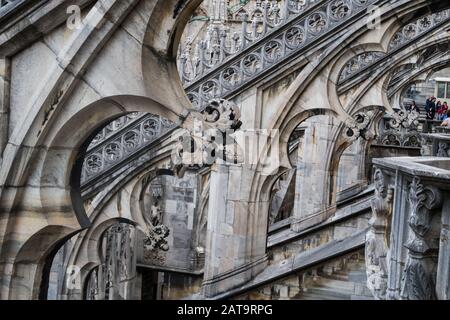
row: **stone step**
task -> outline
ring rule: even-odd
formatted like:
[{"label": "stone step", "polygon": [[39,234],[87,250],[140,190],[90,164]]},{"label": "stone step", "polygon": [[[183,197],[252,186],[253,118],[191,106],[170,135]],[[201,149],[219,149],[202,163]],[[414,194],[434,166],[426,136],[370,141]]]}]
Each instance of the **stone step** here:
[{"label": "stone step", "polygon": [[354,282],[344,281],[340,280],[324,279],[318,279],[320,280],[316,281],[316,286],[312,287],[315,288],[321,288],[340,291],[341,292],[349,293],[353,293],[354,291],[355,286]]},{"label": "stone step", "polygon": [[348,273],[343,271],[341,272],[333,272],[333,274],[328,274],[320,272],[318,274],[320,277],[333,280],[349,281]]},{"label": "stone step", "polygon": [[319,300],[350,300],[353,293],[345,293],[336,291],[333,289],[326,288],[320,287],[316,287],[312,288],[309,288],[307,291],[303,293],[301,298],[308,297],[314,297],[318,299]]},{"label": "stone step", "polygon": [[313,294],[309,294],[305,293],[298,299],[308,301],[312,301],[333,300],[331,301],[340,300],[347,300],[345,299],[336,298],[330,297],[325,297],[321,295]]}]

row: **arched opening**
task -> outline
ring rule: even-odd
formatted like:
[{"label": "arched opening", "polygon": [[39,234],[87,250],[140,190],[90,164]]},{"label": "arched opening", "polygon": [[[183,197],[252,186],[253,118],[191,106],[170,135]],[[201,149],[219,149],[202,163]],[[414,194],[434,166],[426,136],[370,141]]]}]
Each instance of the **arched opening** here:
[{"label": "arched opening", "polygon": [[188,170],[182,178],[169,174],[159,174],[143,183],[138,199],[143,218],[150,227],[150,232],[137,232],[137,275],[140,286],[140,300],[176,300],[200,293],[203,279],[204,251],[200,246],[205,244],[200,239],[205,236],[206,231],[202,227],[204,223],[200,215],[202,208],[198,205],[200,188],[202,183],[196,171]]},{"label": "arched opening", "polygon": [[299,157],[303,149],[305,132],[308,127],[308,120],[296,127],[291,135],[287,146],[288,158],[293,169],[284,170],[275,180],[270,193],[269,218],[269,234],[274,231],[279,230],[279,228],[289,226],[294,213],[294,208],[296,188],[297,172],[297,168]]},{"label": "arched opening", "polygon": [[366,159],[365,155],[366,151],[365,144],[366,146],[366,141],[357,140],[345,149],[340,158],[336,181],[337,185],[336,187],[337,201],[341,200],[361,191],[366,186],[367,180],[364,173],[365,171],[365,163]]},{"label": "arched opening", "polygon": [[133,225],[126,223],[117,223],[105,230],[100,242],[100,250],[101,264],[92,270],[86,280],[84,295],[84,299],[89,300],[134,300],[138,297],[133,297],[134,288],[137,284],[135,280],[136,276],[135,234],[136,230]]},{"label": "arched opening", "polygon": [[303,220],[309,216],[322,212],[326,214],[330,206],[326,200],[328,196],[327,186],[329,179],[327,172],[327,160],[325,155],[329,153],[330,143],[330,138],[338,127],[339,121],[334,117],[334,113],[330,110],[313,109],[298,115],[288,123],[281,133],[281,141],[285,141],[281,146],[281,164],[285,164],[280,168],[278,174],[265,182],[270,184],[268,188],[268,206],[267,210],[268,228],[268,236],[286,228],[294,228],[298,221]]}]

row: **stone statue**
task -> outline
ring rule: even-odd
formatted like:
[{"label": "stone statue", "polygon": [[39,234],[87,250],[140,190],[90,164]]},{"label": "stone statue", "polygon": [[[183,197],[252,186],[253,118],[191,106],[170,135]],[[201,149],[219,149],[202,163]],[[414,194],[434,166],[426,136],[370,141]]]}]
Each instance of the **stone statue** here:
[{"label": "stone statue", "polygon": [[157,201],[156,203],[152,204],[151,209],[150,220],[152,225],[155,226],[156,226],[162,223],[162,211]]},{"label": "stone statue", "polygon": [[372,217],[369,222],[370,227],[366,237],[366,256],[367,286],[377,300],[382,300],[386,299],[388,272],[388,255],[389,247],[388,243],[390,219],[392,211],[393,189],[388,187],[383,173],[379,168],[374,173],[375,197],[371,202],[372,212]]}]

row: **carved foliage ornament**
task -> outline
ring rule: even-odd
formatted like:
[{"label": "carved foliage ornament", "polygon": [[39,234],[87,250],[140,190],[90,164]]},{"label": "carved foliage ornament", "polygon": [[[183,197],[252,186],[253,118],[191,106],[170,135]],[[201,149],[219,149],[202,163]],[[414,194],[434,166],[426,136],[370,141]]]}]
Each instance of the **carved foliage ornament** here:
[{"label": "carved foliage ornament", "polygon": [[421,135],[418,131],[419,119],[419,113],[412,111],[401,110],[393,114],[383,118],[380,124],[380,133],[377,139],[376,144],[388,146],[393,146],[413,148],[422,148],[422,139]]},{"label": "carved foliage ornament", "polygon": [[235,104],[230,101],[222,99],[213,99],[205,109],[202,113],[204,121],[215,128],[223,132],[231,129],[236,131],[242,126],[242,122],[240,121],[241,113],[239,107]]},{"label": "carved foliage ornament", "polygon": [[158,250],[167,251],[170,249],[167,240],[170,234],[170,230],[166,225],[160,224],[161,225],[154,226],[148,229],[146,233],[146,236],[144,240],[144,246],[146,250],[151,251]]},{"label": "carved foliage ornament", "polygon": [[201,114],[201,120],[194,124],[195,127],[179,138],[179,142],[175,147],[172,154],[172,160],[174,171],[177,176],[181,177],[189,167],[200,167],[214,164],[217,159],[232,163],[236,163],[241,162],[242,154],[241,150],[232,136],[242,125],[240,119],[241,115],[239,107],[232,102],[222,99],[213,99],[208,105]]},{"label": "carved foliage ornament", "polygon": [[438,249],[438,245],[428,236],[432,227],[432,211],[442,206],[442,195],[439,189],[433,186],[424,187],[419,178],[415,177],[411,183],[409,197],[411,213],[408,223],[411,231],[411,235],[410,239],[405,246],[408,250],[408,257],[402,279],[401,298],[405,300],[432,300],[436,299],[435,284],[435,263],[434,258]]},{"label": "carved foliage ornament", "polygon": [[440,157],[446,157],[446,158],[450,157],[450,149],[448,143],[443,141],[439,141],[438,143],[438,147],[437,156]]},{"label": "carved foliage ornament", "polygon": [[345,138],[351,141],[355,141],[361,138],[368,141],[374,138],[375,136],[374,132],[370,129],[372,122],[370,118],[367,114],[360,112],[352,120],[347,122],[346,127],[347,125],[347,129],[345,132]]},{"label": "carved foliage ornament", "polygon": [[405,110],[401,110],[392,114],[392,118],[389,123],[392,128],[397,129],[403,128],[408,129],[416,129],[419,124],[419,117],[420,117],[419,113],[415,111],[407,112]]}]

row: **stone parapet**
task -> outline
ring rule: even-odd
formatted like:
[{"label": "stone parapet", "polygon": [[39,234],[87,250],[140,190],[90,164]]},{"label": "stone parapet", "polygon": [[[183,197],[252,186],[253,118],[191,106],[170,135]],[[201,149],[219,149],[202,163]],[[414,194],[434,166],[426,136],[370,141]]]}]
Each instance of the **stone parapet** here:
[{"label": "stone parapet", "polygon": [[450,159],[438,157],[405,157],[398,158],[375,159],[376,197],[372,204],[373,217],[370,223],[371,227],[366,237],[366,262],[368,273],[368,285],[375,297],[379,299],[410,300],[420,300],[449,299],[449,264],[448,223],[450,212],[447,208],[450,204],[449,190],[450,172]]}]

